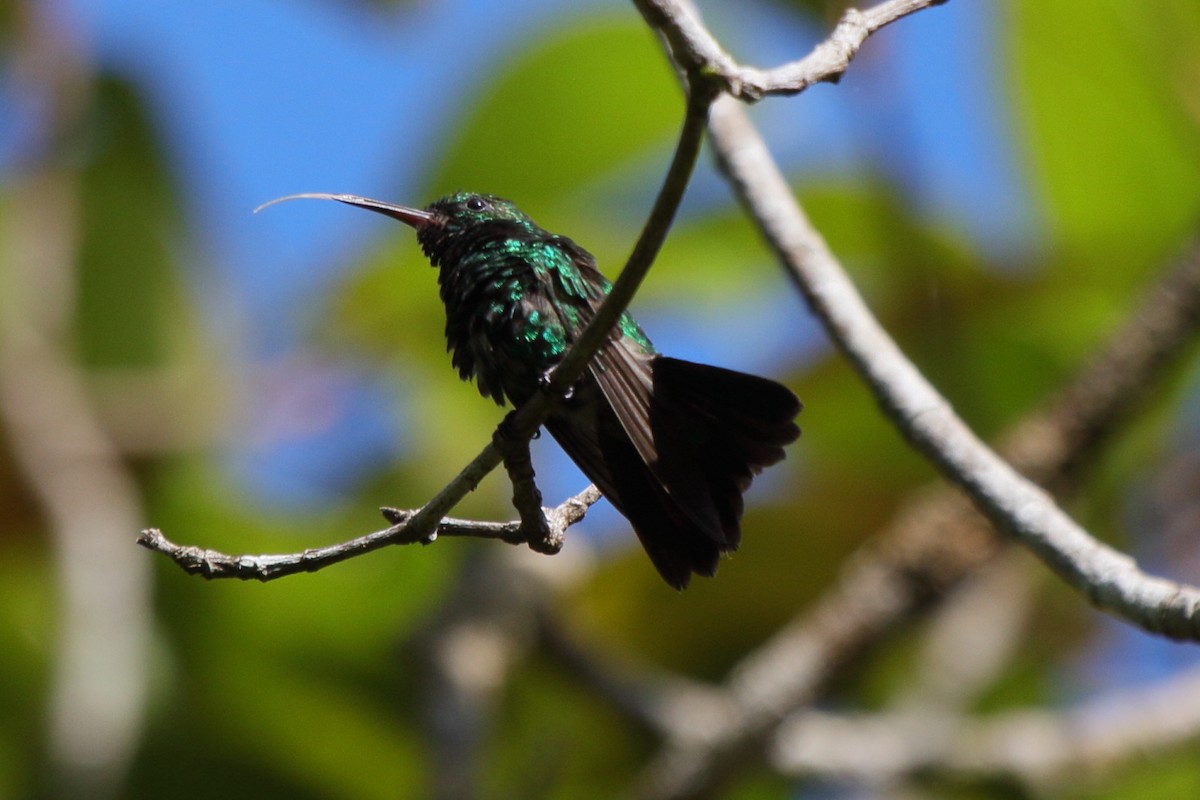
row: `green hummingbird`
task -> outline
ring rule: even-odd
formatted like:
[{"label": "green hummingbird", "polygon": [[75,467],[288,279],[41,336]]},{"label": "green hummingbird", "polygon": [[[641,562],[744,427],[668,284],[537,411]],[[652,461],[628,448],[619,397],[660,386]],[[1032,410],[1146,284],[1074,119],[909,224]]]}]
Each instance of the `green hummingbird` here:
[{"label": "green hummingbird", "polygon": [[[803,406],[793,392],[773,380],[660,355],[628,312],[570,393],[545,420],[544,427],[633,527],[652,563],[671,586],[683,590],[693,573],[712,577],[722,553],[735,550],[741,540],[742,496],[756,473],[784,458],[784,447],[800,435],[794,420]],[[420,245],[439,275],[440,296],[446,309],[445,333],[453,362],[463,380],[475,380],[482,395],[518,407],[530,399],[594,315],[612,285],[598,270],[593,256],[569,238],[547,232],[511,202],[493,195],[459,192],[418,209],[345,194],[306,194],[283,197],[329,199],[389,216],[414,228]]]}]

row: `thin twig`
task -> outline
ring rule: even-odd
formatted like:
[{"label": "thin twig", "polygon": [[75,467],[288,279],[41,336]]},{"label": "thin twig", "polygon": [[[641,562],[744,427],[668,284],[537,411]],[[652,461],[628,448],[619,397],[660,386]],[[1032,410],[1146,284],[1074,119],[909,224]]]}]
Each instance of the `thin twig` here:
[{"label": "thin twig", "polygon": [[[560,395],[566,393],[583,374],[592,357],[606,342],[618,320],[625,312],[661,249],[690,180],[702,146],[710,106],[715,96],[712,87],[706,83],[693,83],[688,89],[685,117],[673,159],[650,214],[624,268],[593,318],[553,372],[549,384]],[[531,409],[532,401],[520,410],[532,434],[545,417],[545,410]]]},{"label": "thin twig", "polygon": [[768,70],[738,64],[707,29],[689,0],[633,0],[645,19],[666,37],[677,64],[690,74],[700,74],[717,81],[724,92],[743,101],[754,102],[768,95],[794,95],[819,82],[837,82],[868,37],[883,27],[917,11],[946,2],[946,0],[890,0],[865,11],[848,8],[832,33],[809,54],[803,58]]},{"label": "thin twig", "polygon": [[[429,544],[439,537],[469,537],[494,539],[513,544],[528,543],[520,520],[501,523],[444,518],[432,533],[421,534],[411,523],[416,512],[383,507],[382,512],[393,526],[345,542],[295,553],[275,555],[230,555],[214,550],[176,544],[170,541],[157,529],[147,529],[138,536],[137,543],[146,548],[166,555],[186,572],[211,579],[230,578],[265,582],[301,572],[311,572],[390,545]],[[583,519],[587,511],[601,496],[594,486],[589,487],[554,509],[544,510],[548,529],[560,536],[565,529]]]}]

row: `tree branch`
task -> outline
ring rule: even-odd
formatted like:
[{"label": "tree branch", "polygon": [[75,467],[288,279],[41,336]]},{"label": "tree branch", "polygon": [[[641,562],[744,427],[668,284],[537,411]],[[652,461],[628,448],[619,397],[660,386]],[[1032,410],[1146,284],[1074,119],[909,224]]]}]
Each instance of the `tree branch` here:
[{"label": "tree branch", "polygon": [[662,33],[668,42],[676,63],[688,73],[703,75],[718,83],[722,92],[744,101],[754,102],[768,95],[794,95],[819,82],[837,82],[868,37],[884,26],[920,10],[946,2],[946,0],[894,0],[882,3],[866,11],[847,9],[831,35],[803,58],[768,70],[738,64],[705,26],[694,6],[689,0],[633,0],[651,27]]},{"label": "tree branch", "polygon": [[1018,538],[1066,581],[1096,605],[1149,631],[1177,639],[1200,640],[1200,590],[1139,571],[1133,559],[1096,540],[1057,506],[1050,496],[994,453],[970,429],[904,355],[873,316],[819,233],[812,227],[748,118],[732,99],[723,98],[714,105],[711,117],[711,133],[718,159],[740,197],[829,334],[874,393],[878,403],[909,442],[925,455],[948,480],[962,488],[995,525]]},{"label": "tree branch", "polygon": [[1083,773],[1098,773],[1148,752],[1200,739],[1200,670],[1193,669],[1151,686],[1112,692],[1072,709],[1060,711],[1011,711],[980,718],[921,712],[837,715],[814,711],[801,712],[784,723],[771,747],[771,762],[781,773],[792,776],[817,774],[880,781],[929,770],[976,777],[1007,777],[1033,784],[1068,781],[1077,787]]},{"label": "tree branch", "polygon": [[[785,711],[809,701],[830,672],[917,608],[925,599],[955,583],[994,553],[999,545],[988,526],[961,496],[943,488],[929,489],[905,507],[878,544],[856,557],[838,586],[815,609],[784,628],[771,641],[742,661],[727,683],[731,711],[715,727],[688,737],[675,737],[645,772],[639,788],[639,797],[683,797],[701,791],[764,738]],[[1015,465],[1044,482],[1058,486],[1178,358],[1196,334],[1200,318],[1200,245],[1198,241],[1175,269],[1139,305],[1137,313],[1051,407],[1004,438],[1004,447]],[[847,339],[828,311],[831,296],[847,289],[855,306],[874,324],[819,236],[812,232],[756,131],[730,98],[719,98],[711,112],[710,134],[718,159],[770,241],[839,343]],[[820,269],[805,271],[801,266],[808,257],[820,259]],[[900,358],[900,375],[916,372]],[[870,359],[862,357],[855,364],[867,370]],[[888,358],[885,366],[896,367],[896,359]],[[861,357],[861,347],[847,348]]]},{"label": "tree branch", "polygon": [[[214,550],[176,544],[170,541],[157,529],[144,529],[136,541],[139,545],[169,557],[186,572],[210,579],[231,578],[265,582],[301,572],[313,572],[336,563],[391,545],[430,544],[439,537],[470,537],[500,540],[512,544],[529,543],[521,520],[501,523],[444,518],[431,533],[423,533],[411,523],[417,512],[386,507],[380,510],[393,526],[341,543],[290,554],[270,555],[229,555]],[[591,486],[553,509],[543,509],[545,523],[552,536],[561,537],[567,528],[583,519],[591,505],[600,499],[600,491]]]},{"label": "tree branch", "polygon": [[[906,357],[874,317],[838,261],[807,218],[751,122],[733,98],[725,95],[714,104],[710,114],[710,132],[720,167],[831,338],[869,386],[883,410],[910,443],[937,467],[943,476],[963,489],[996,526],[1015,536],[1092,603],[1149,631],[1172,638],[1200,641],[1200,589],[1143,573],[1132,558],[1098,541],[1060,509],[1046,492],[1024,477],[986,446]],[[651,5],[675,56],[688,65],[708,63],[709,44],[695,32],[704,26],[687,0],[637,0],[640,6]],[[879,18],[892,21],[929,3],[882,3]],[[836,33],[813,53],[835,50]]]},{"label": "tree branch", "polygon": [[[992,527],[962,494],[942,484],[926,487],[900,508],[897,516],[851,559],[836,585],[817,602],[736,664],[725,684],[728,713],[700,736],[671,736],[662,753],[648,767],[642,781],[642,797],[684,797],[717,780],[768,735],[787,712],[813,701],[821,687],[835,672],[935,596],[949,590],[990,560],[1004,544]],[[1106,345],[1041,412],[1031,414],[1000,438],[1000,450],[1020,469],[1061,490],[1075,478],[1078,468],[1111,435],[1136,404],[1148,396],[1200,335],[1200,237],[1196,238],[1172,268],[1144,293],[1127,321],[1111,334]]]},{"label": "tree branch", "polygon": [[[964,490],[996,526],[1017,537],[1061,577],[1096,605],[1149,631],[1173,638],[1200,641],[1200,590],[1141,572],[1132,558],[1096,540],[1057,506],[1049,495],[1006,463],[981,441],[900,350],[872,314],[818,231],[811,225],[750,120],[728,94],[715,101],[710,113],[710,131],[719,164],[743,203],[829,335],[870,388],[885,413],[914,447],[924,454],[946,478]],[[718,46],[689,0],[635,0],[645,16],[669,41],[672,57],[691,71],[709,69],[725,75]],[[893,1],[865,14],[890,23],[931,3]],[[837,51],[837,31],[808,58],[821,62],[820,53]]]}]

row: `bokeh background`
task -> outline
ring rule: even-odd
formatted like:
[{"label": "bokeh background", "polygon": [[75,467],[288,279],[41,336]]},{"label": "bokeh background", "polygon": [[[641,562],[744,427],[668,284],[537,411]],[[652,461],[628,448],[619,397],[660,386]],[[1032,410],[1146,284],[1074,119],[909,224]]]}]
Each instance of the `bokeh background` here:
[{"label": "bokeh background", "polygon": [[[547,228],[576,238],[615,276],[659,185],[683,108],[674,75],[632,4],[615,0],[292,1],[11,0],[0,8],[0,662],[0,797],[365,798],[443,796],[592,797],[620,792],[655,750],[655,739],[595,691],[537,632],[548,607],[557,631],[631,667],[713,681],[834,582],[844,561],[933,473],[901,440],[816,326],[708,161],[702,162],[671,237],[633,309],[662,351],[779,378],[805,399],[804,438],[750,492],[744,549],[682,595],[662,585],[619,516],[600,504],[553,559],[470,540],[389,550],[274,584],[207,583],[134,546],[136,530],[154,524],[177,541],[238,553],[291,552],[383,528],[378,506],[420,506],[480,449],[503,412],[456,379],[445,352],[435,278],[406,228],[335,204],[308,202],[250,211],[272,197],[300,191],[349,192],[420,205],[457,188],[508,195]],[[900,22],[871,39],[840,84],[758,104],[752,112],[807,208],[886,325],[976,430],[991,435],[1035,407],[1106,337],[1138,293],[1182,248],[1200,220],[1200,2],[955,1]],[[1101,451],[1070,511],[1096,534],[1135,554],[1151,571],[1200,582],[1200,364],[1193,357]],[[1193,669],[1197,650],[1146,636],[1096,613],[1030,559],[1017,559],[1010,655],[969,702],[971,711],[1066,706]],[[736,57],[765,67],[801,56],[828,32],[843,3],[749,0],[701,4],[710,25]],[[1200,760],[1187,744],[1149,752],[1092,781],[1055,783],[1056,797],[1175,798],[1200,793]],[[932,623],[918,620],[869,650],[822,699],[830,708],[876,708],[908,682],[919,637]],[[730,797],[853,797],[862,788],[826,779],[784,780],[757,765],[733,782]],[[587,483],[548,439],[534,443],[542,491],[555,503]],[[1013,783],[935,780],[914,797],[1023,797],[1030,789]],[[506,479],[494,474],[455,514],[509,519]]]}]

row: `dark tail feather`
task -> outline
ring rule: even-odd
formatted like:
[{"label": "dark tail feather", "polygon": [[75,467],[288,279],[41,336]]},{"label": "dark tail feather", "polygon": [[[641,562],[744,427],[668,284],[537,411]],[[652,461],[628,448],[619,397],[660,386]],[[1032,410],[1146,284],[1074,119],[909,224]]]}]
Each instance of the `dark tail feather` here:
[{"label": "dark tail feather", "polygon": [[664,486],[622,431],[614,431],[614,435],[601,437],[601,446],[605,459],[612,469],[618,497],[609,498],[630,522],[650,560],[667,583],[679,590],[686,588],[693,573],[710,576],[715,574],[723,548],[702,530],[669,494]]},{"label": "dark tail feather", "polygon": [[607,403],[597,403],[595,416],[588,425],[569,415],[548,418],[546,428],[617,509],[629,520],[654,566],[669,584],[678,589],[686,588],[692,574],[714,575],[722,553],[738,547],[744,492],[755,474],[784,458],[784,447],[800,434],[794,420],[802,405],[787,388],[773,381],[725,369],[658,356],[649,362],[653,388],[650,399],[648,427],[656,457],[647,462],[634,444],[616,409]]},{"label": "dark tail feather", "polygon": [[652,363],[653,389],[649,421],[658,447],[658,461],[650,465],[678,506],[724,551],[736,549],[740,541],[740,522],[744,507],[742,496],[756,474],[785,457],[784,447],[800,435],[794,420],[803,405],[789,389],[771,380],[726,369],[661,356]]},{"label": "dark tail feather", "polygon": [[568,416],[550,416],[545,426],[571,458],[596,485],[617,510],[629,520],[656,569],[669,584],[679,590],[686,587],[693,572],[710,576],[715,573],[721,552],[717,544],[699,528],[668,494],[659,478],[644,461],[612,409],[602,403],[588,425]]}]

